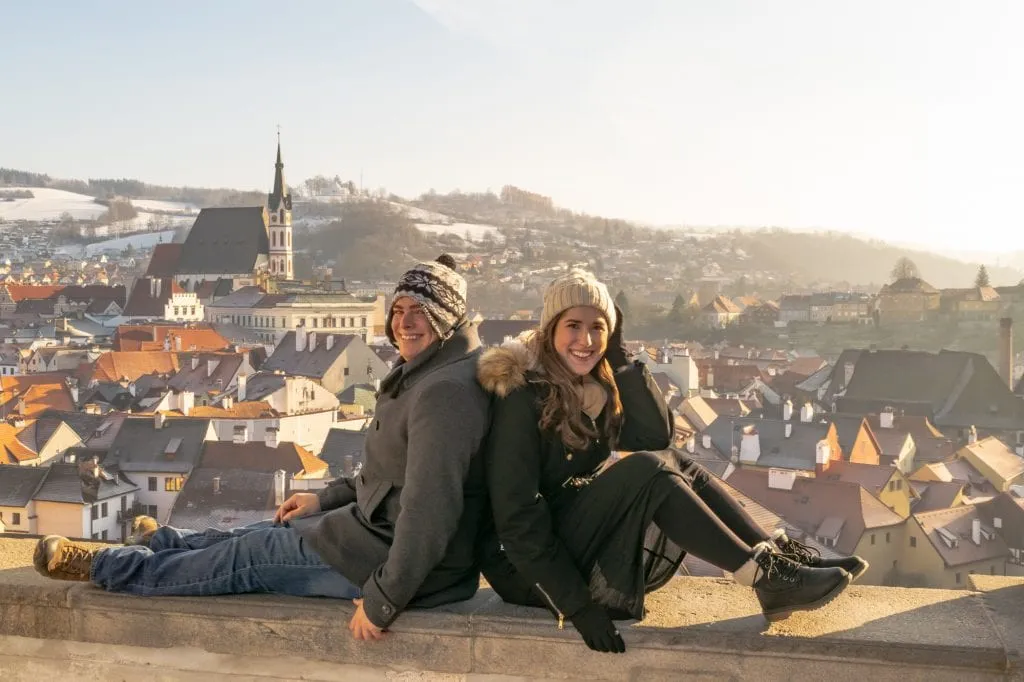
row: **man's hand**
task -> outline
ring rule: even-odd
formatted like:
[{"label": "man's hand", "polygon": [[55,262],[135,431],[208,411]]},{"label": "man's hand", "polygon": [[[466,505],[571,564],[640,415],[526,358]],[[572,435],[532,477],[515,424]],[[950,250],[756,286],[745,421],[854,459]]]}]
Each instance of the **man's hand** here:
[{"label": "man's hand", "polygon": [[384,632],[370,621],[365,613],[362,599],[356,599],[352,601],[356,606],[356,610],[348,626],[353,635],[354,639],[362,641],[376,641],[383,638]]},{"label": "man's hand", "polygon": [[281,504],[275,514],[274,519],[274,524],[281,524],[294,518],[298,518],[316,513],[320,511],[320,504],[318,496],[313,493],[295,493]]}]

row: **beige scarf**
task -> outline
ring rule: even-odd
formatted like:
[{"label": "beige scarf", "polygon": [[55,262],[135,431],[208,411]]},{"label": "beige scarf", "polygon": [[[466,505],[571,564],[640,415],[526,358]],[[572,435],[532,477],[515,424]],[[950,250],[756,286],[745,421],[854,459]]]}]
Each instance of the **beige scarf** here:
[{"label": "beige scarf", "polygon": [[581,389],[582,406],[584,413],[588,415],[592,420],[596,420],[605,407],[608,401],[608,393],[606,389],[590,375],[587,375],[581,385]]}]

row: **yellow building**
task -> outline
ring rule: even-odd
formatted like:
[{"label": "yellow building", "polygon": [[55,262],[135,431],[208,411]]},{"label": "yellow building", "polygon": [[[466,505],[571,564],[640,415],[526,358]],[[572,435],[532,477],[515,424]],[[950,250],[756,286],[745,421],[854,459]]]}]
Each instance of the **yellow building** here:
[{"label": "yellow building", "polygon": [[1006,558],[1010,555],[1007,546],[991,526],[985,524],[973,504],[953,508],[913,514],[906,524],[906,541],[904,556],[899,569],[901,585],[954,589],[964,589],[967,585],[967,576],[973,573],[993,575],[1006,575]]},{"label": "yellow building", "polygon": [[879,323],[905,323],[926,321],[940,310],[940,291],[920,278],[903,278],[883,287],[879,293],[876,305]]}]

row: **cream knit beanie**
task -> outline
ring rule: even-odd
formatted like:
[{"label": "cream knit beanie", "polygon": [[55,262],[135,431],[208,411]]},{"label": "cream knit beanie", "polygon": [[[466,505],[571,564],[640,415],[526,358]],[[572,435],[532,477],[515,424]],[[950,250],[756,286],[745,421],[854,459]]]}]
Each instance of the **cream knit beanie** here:
[{"label": "cream knit beanie", "polygon": [[553,280],[549,285],[544,295],[540,328],[544,329],[564,311],[577,306],[592,306],[601,311],[608,320],[609,334],[616,326],[616,313],[613,300],[604,284],[599,281],[590,273],[580,269],[572,269],[567,273]]}]

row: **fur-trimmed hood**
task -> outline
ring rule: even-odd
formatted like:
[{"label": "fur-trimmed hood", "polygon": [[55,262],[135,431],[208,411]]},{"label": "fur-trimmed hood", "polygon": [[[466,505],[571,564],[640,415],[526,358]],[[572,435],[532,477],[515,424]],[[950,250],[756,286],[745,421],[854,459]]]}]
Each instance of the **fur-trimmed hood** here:
[{"label": "fur-trimmed hood", "polygon": [[480,357],[477,368],[477,378],[483,388],[501,398],[506,397],[515,390],[525,385],[527,372],[539,370],[538,353],[539,335],[537,330],[527,330],[516,338],[506,342],[500,346],[487,349]]}]

